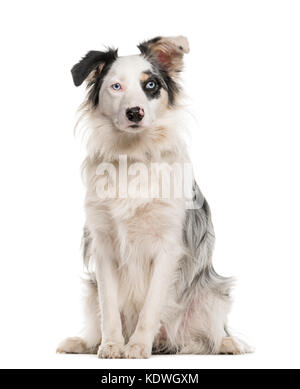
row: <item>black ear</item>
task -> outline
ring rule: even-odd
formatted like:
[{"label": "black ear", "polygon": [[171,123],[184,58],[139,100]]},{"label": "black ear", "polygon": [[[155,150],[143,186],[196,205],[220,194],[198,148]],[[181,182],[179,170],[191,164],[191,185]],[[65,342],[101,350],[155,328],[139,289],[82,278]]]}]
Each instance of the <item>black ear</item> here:
[{"label": "black ear", "polygon": [[72,75],[75,86],[80,86],[83,82],[89,75],[92,71],[99,67],[99,71],[101,72],[105,65],[108,65],[118,58],[118,50],[110,49],[106,52],[96,51],[90,51],[76,64],[75,64],[71,70]]}]

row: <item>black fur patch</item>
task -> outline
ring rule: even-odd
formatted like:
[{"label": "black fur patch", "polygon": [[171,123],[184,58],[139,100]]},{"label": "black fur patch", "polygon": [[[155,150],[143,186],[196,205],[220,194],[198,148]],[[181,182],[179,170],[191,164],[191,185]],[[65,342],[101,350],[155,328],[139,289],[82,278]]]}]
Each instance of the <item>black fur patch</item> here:
[{"label": "black fur patch", "polygon": [[149,46],[156,43],[163,38],[159,36],[145,42],[143,42],[137,46],[143,55],[148,56],[151,54],[151,50]]},{"label": "black fur patch", "polygon": [[[144,71],[145,74],[149,75],[149,77],[146,81],[142,81],[141,84],[142,87],[145,93],[149,100],[150,99],[159,98],[160,96],[160,91],[162,87],[162,81],[158,75],[156,75],[150,71]],[[146,85],[151,81],[155,82],[156,85],[155,88],[151,89],[146,88]]]},{"label": "black fur patch", "polygon": [[164,82],[162,86],[167,91],[169,103],[171,106],[174,105],[175,101],[176,94],[178,94],[180,90],[180,89],[179,85],[175,82],[169,74],[167,70],[165,69],[159,64],[154,61],[153,66],[157,68],[161,77]]},{"label": "black fur patch", "polygon": [[161,86],[167,91],[168,95],[169,105],[174,105],[175,101],[175,96],[180,90],[179,85],[173,80],[165,66],[157,61],[157,60],[153,55],[151,51],[150,45],[155,43],[159,41],[162,37],[157,37],[145,42],[141,43],[138,47],[144,57],[151,63],[154,70],[154,73],[158,75],[161,81]]},{"label": "black fur patch", "polygon": [[90,80],[87,86],[89,89],[88,96],[88,100],[92,105],[94,107],[98,105],[99,99],[99,94],[103,80],[105,76],[108,72],[112,64],[118,57],[118,51],[110,48],[107,52],[95,51],[89,51],[71,70],[72,75],[75,86],[81,85],[91,72],[97,68],[100,64],[104,64],[101,70],[95,72],[95,76]]},{"label": "black fur patch", "polygon": [[[151,57],[146,59],[151,63],[154,72],[149,72],[145,71],[144,73],[149,74],[149,78],[146,82],[142,83],[143,88],[147,96],[151,98],[158,98],[160,95],[160,89],[162,88],[166,90],[168,97],[169,105],[174,105],[175,101],[175,96],[180,90],[179,86],[171,77],[168,73],[166,69],[165,69]],[[151,81],[151,80],[155,81],[159,87],[153,91],[149,90],[146,90],[145,85],[146,87],[147,82]]]}]

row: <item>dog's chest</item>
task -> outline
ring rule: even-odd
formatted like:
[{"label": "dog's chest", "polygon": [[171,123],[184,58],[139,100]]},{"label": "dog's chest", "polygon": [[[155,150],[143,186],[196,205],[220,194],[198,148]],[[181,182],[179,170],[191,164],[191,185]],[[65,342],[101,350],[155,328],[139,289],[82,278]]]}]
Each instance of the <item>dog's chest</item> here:
[{"label": "dog's chest", "polygon": [[109,211],[113,222],[116,235],[120,248],[120,253],[122,257],[129,255],[128,250],[139,249],[139,255],[142,256],[144,252],[152,253],[152,244],[160,239],[163,239],[166,234],[177,226],[181,225],[182,214],[181,209],[182,205],[180,201],[163,200],[153,199],[115,199],[110,202]]},{"label": "dog's chest", "polygon": [[112,222],[116,241],[120,248],[121,258],[128,257],[130,248],[134,250],[135,246],[140,246],[140,252],[149,251],[148,246],[165,235],[167,231],[179,227],[181,229],[185,205],[181,166],[180,163],[170,163],[166,161],[154,162],[129,162],[124,156],[120,156],[119,161],[110,166],[104,165],[103,171],[97,168],[94,177],[95,189],[93,197],[101,208],[103,206],[108,212]]}]

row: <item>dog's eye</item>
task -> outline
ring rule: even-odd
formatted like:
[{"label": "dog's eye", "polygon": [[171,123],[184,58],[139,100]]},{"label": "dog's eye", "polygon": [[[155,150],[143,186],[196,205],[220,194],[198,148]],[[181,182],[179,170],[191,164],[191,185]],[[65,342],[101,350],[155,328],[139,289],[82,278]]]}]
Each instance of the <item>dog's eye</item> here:
[{"label": "dog's eye", "polygon": [[122,90],[121,89],[121,85],[118,83],[114,83],[116,84],[111,85],[112,89],[116,91]]},{"label": "dog's eye", "polygon": [[149,89],[154,89],[156,87],[156,83],[154,81],[150,81],[146,84],[146,88]]}]

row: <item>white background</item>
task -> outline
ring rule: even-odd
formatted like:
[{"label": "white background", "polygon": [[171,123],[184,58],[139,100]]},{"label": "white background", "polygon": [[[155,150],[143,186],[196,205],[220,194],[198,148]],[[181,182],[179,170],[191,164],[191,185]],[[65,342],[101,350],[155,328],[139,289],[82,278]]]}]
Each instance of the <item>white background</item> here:
[{"label": "white background", "polygon": [[[1,80],[0,151],[1,187],[0,217],[1,229],[0,313],[1,339],[0,367],[73,368],[159,367],[164,368],[260,368],[299,367],[299,336],[300,212],[299,157],[300,139],[300,5],[298,1],[240,1],[180,1],[176,0],[122,1],[11,1],[1,2],[0,16],[1,42],[0,76]],[[74,336],[81,327],[80,276],[83,268],[80,256],[80,238],[84,221],[83,204],[84,190],[80,176],[80,166],[84,153],[80,140],[73,137],[76,110],[84,95],[84,88],[74,88],[69,69],[89,50],[101,50],[105,44],[119,47],[121,55],[137,53],[136,43],[158,35],[175,35],[184,34],[190,39],[191,52],[186,58],[185,85],[197,123],[192,125],[189,139],[190,149],[199,185],[211,204],[217,239],[214,262],[218,272],[224,275],[236,275],[238,282],[234,294],[234,302],[229,325],[257,348],[254,354],[242,356],[156,356],[148,360],[99,360],[94,356],[55,355],[56,345],[66,336]]]}]

